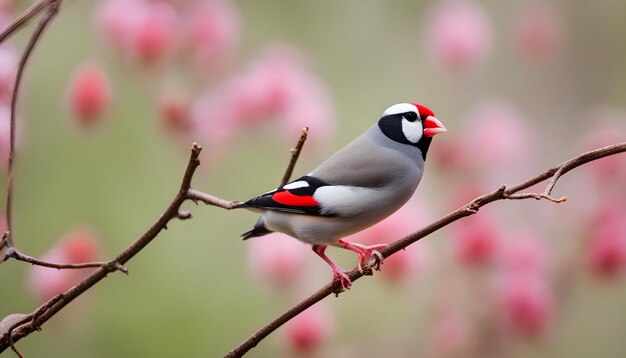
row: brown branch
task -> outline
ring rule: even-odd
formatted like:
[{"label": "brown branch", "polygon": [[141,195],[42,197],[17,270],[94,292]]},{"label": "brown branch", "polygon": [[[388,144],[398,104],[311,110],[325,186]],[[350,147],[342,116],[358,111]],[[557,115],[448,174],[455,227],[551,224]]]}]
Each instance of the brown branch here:
[{"label": "brown branch", "polygon": [[[37,3],[30,8],[25,14],[19,17],[16,21],[22,19],[22,24],[42,10],[44,6],[47,6],[47,11],[40,21],[37,27],[34,31],[23,53],[18,66],[11,101],[10,126],[10,147],[8,160],[7,181],[6,216],[8,231],[12,232],[13,214],[13,203],[14,187],[13,183],[14,175],[15,145],[16,119],[17,102],[19,97],[19,90],[24,71],[26,66],[35,46],[48,25],[58,12],[61,4],[63,0],[50,0],[45,2]],[[14,235],[11,234],[8,238],[8,242],[12,244]],[[4,249],[5,244],[0,244],[0,250]]]},{"label": "brown branch", "polygon": [[309,127],[304,127],[301,132],[301,135],[295,147],[290,150],[291,154],[290,160],[282,178],[280,184],[281,187],[288,183],[291,177],[297,161],[301,152],[308,135]]},{"label": "brown branch", "polygon": [[4,42],[7,39],[14,34],[17,30],[21,29],[24,25],[40,12],[47,7],[53,2],[58,0],[39,0],[26,10],[20,15],[11,22],[0,34],[0,43]]},{"label": "brown branch", "polygon": [[[525,195],[525,198],[531,198],[549,196],[557,181],[567,172],[591,161],[615,154],[626,152],[626,142],[597,149],[577,156],[532,178],[508,188],[504,186],[490,193],[483,195],[425,227],[403,238],[392,243],[380,251],[381,255],[386,258],[403,249],[432,233],[462,218],[477,213],[480,208],[495,201],[509,199],[512,195],[546,180],[550,179],[544,194]],[[294,306],[267,324],[226,355],[226,358],[241,357],[275,330],[313,305],[334,293],[338,294],[340,289],[337,285],[327,284],[312,295]],[[355,269],[347,273],[353,283],[364,275]],[[375,260],[370,260],[365,266],[370,273],[372,268],[376,264]]]},{"label": "brown branch", "polygon": [[95,268],[109,265],[113,265],[118,270],[128,275],[128,271],[125,267],[114,262],[90,262],[74,264],[69,264],[53,263],[41,260],[25,254],[19,251],[9,240],[10,232],[6,231],[2,239],[5,242],[6,252],[5,260],[9,258],[29,263],[33,265],[59,269],[72,269]]},{"label": "brown branch", "polygon": [[240,206],[243,203],[239,201],[230,201],[223,199],[217,197],[210,194],[198,191],[193,189],[189,189],[187,193],[187,199],[194,201],[196,203],[199,201],[205,204],[218,207],[229,210],[234,209]]},{"label": "brown branch", "polygon": [[10,325],[0,337],[0,353],[11,346],[11,341],[16,342],[34,332],[76,298],[123,265],[136,255],[165,229],[169,221],[180,216],[180,206],[185,200],[189,199],[188,194],[193,176],[197,168],[200,164],[199,157],[202,148],[194,142],[189,161],[178,192],[165,211],[145,233],[107,264],[99,267],[96,271],[68,290],[45,303],[34,312],[28,315],[23,319]]}]

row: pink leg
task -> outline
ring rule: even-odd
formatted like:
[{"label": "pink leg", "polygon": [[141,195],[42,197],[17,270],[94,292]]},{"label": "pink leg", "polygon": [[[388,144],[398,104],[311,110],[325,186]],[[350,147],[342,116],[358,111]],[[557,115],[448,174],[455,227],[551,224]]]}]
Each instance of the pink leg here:
[{"label": "pink leg", "polygon": [[379,244],[368,246],[363,245],[356,243],[350,243],[339,239],[339,243],[346,249],[356,252],[359,256],[358,263],[358,268],[361,273],[363,273],[362,265],[366,262],[372,258],[375,258],[376,262],[374,269],[379,270],[381,265],[383,261],[383,257],[377,250],[385,248],[388,244]]},{"label": "pink leg", "polygon": [[333,271],[333,282],[339,280],[343,289],[350,289],[352,283],[350,279],[346,273],[339,267],[325,254],[325,250],[327,246],[323,245],[313,245],[312,250],[319,256],[327,263],[330,265]]}]

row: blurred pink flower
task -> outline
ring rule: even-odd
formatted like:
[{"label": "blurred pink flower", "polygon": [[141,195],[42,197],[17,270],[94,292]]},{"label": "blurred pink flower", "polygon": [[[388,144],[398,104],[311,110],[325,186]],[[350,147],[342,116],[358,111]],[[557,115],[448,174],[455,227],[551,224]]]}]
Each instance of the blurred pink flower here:
[{"label": "blurred pink flower", "polygon": [[436,148],[432,148],[432,155],[429,150],[429,155],[435,158],[428,165],[432,164],[437,166],[443,170],[457,170],[463,167],[464,163],[464,158],[466,154],[462,142],[453,138],[451,139],[444,139],[438,142]]},{"label": "blurred pink flower", "polygon": [[201,95],[192,102],[190,115],[193,127],[198,134],[209,139],[209,143],[224,143],[228,140],[233,138],[241,129],[240,121],[236,118],[237,114],[229,99],[229,90],[227,85],[217,85],[208,92]]},{"label": "blurred pink flower", "polygon": [[433,55],[435,60],[444,67],[453,70],[463,69],[476,64],[484,59],[492,47],[492,27],[487,13],[481,4],[472,0],[447,0],[434,3],[433,8],[427,12],[424,21],[426,25],[425,31],[427,36],[428,52]]},{"label": "blurred pink flower", "polygon": [[2,44],[0,47],[0,101],[8,104],[10,103],[15,80],[18,62],[18,58],[14,48],[7,44]]},{"label": "blurred pink flower", "polygon": [[304,278],[305,268],[309,257],[312,257],[310,246],[304,244],[286,235],[279,233],[274,233],[264,236],[250,239],[247,246],[248,254],[248,266],[253,277],[261,283],[269,285],[273,287],[281,287],[293,285],[300,279]]},{"label": "blurred pink flower", "polygon": [[174,48],[175,41],[177,13],[168,3],[155,1],[153,2],[148,1],[142,14],[129,34],[129,47],[131,58],[141,64],[151,64],[162,61],[171,54]]},{"label": "blurred pink flower", "polygon": [[531,338],[539,336],[544,333],[548,326],[554,318],[554,295],[545,278],[541,276],[533,274],[523,274],[518,273],[505,276],[499,288],[499,294],[501,301],[503,318],[505,323],[513,332],[522,336]]},{"label": "blurred pink flower", "polygon": [[[417,206],[413,203],[409,203],[400,209],[389,217],[369,228],[345,238],[346,241],[360,243],[366,245],[373,245],[383,243],[390,243],[400,239],[418,229],[423,225],[428,222],[428,214],[424,209]],[[417,271],[421,271],[427,263],[428,259],[428,248],[425,242],[419,242],[385,259],[381,269],[381,273],[382,277],[392,282],[397,282],[409,277]]]},{"label": "blurred pink flower", "polygon": [[146,0],[102,0],[99,7],[96,11],[96,22],[98,30],[103,39],[111,46],[122,53],[126,53],[130,44],[130,40],[129,36],[135,32],[139,25],[145,11],[146,4]]},{"label": "blurred pink flower", "polygon": [[301,132],[304,127],[309,127],[308,138],[307,143],[311,145],[318,145],[332,138],[335,130],[335,121],[334,106],[327,90],[318,82],[311,78],[305,81],[292,92],[292,97],[287,106],[283,114],[285,135],[289,138],[298,138]]},{"label": "blurred pink flower", "polygon": [[9,14],[14,10],[15,4],[15,0],[0,0],[0,12],[3,13]]},{"label": "blurred pink flower", "polygon": [[75,70],[69,82],[66,93],[67,102],[71,115],[82,128],[91,128],[103,117],[106,111],[110,108],[112,100],[112,88],[107,75],[104,70],[98,63],[87,61],[79,65]]},{"label": "blurred pink flower", "polygon": [[[588,131],[583,140],[583,146],[586,150],[590,150],[626,141],[626,130],[622,123],[626,123],[626,111],[616,109],[602,108],[597,108],[594,114],[590,114],[594,120],[590,122],[592,129]],[[605,187],[608,183],[614,182],[621,185],[626,179],[626,155],[619,154],[594,161],[584,166],[585,170],[589,173],[597,184],[599,188]],[[616,125],[619,123],[623,125]]]},{"label": "blurred pink flower", "polygon": [[461,313],[456,310],[449,308],[438,308],[435,312],[431,338],[433,353],[432,357],[462,357],[468,355],[468,351],[473,339],[468,323]]},{"label": "blurred pink flower", "polygon": [[534,145],[527,120],[511,105],[505,102],[485,102],[471,111],[466,121],[466,127],[463,133],[463,150],[466,154],[464,162],[484,169],[504,171],[511,168],[516,168],[528,164],[533,157],[532,149]]},{"label": "blurred pink flower", "polygon": [[266,52],[262,57],[254,61],[242,72],[223,84],[217,86],[197,100],[192,111],[192,115],[199,131],[208,136],[226,138],[231,137],[241,129],[270,120],[282,120],[281,124],[291,139],[297,136],[302,128],[307,125],[311,127],[311,138],[314,143],[331,135],[334,123],[333,109],[329,97],[319,82],[306,69],[302,59],[295,51],[281,47],[274,47]]},{"label": "blurred pink flower", "polygon": [[323,307],[318,304],[311,307],[304,311],[288,322],[284,325],[286,343],[289,349],[295,353],[302,354],[312,352],[319,349],[325,341],[329,339],[332,334],[333,328],[333,323],[329,314]]},{"label": "blurred pink flower", "polygon": [[515,25],[515,41],[521,53],[528,58],[535,60],[540,59],[545,59],[555,55],[562,48],[564,40],[564,34],[563,21],[561,17],[561,13],[555,8],[545,3],[537,3],[527,7],[521,11]]},{"label": "blurred pink flower", "polygon": [[510,273],[532,273],[540,275],[548,272],[551,264],[551,257],[550,248],[543,239],[534,232],[530,231],[510,235],[502,244],[502,251],[499,260],[504,270]]},{"label": "blurred pink flower", "polygon": [[188,131],[192,128],[192,120],[191,118],[189,104],[186,99],[175,95],[166,95],[168,96],[163,96],[159,99],[158,108],[161,118],[166,129],[179,133],[184,133]]},{"label": "blurred pink flower", "polygon": [[[80,227],[72,230],[66,234],[47,252],[41,258],[41,260],[53,263],[60,263],[75,264],[96,261],[102,256],[102,251],[99,244],[99,238],[91,229]],[[65,291],[73,286],[93,272],[96,268],[76,269],[58,269],[39,266],[31,266],[28,275],[28,284],[30,292],[41,302],[48,300],[56,295]]]},{"label": "blurred pink flower", "polygon": [[233,2],[225,0],[210,0],[195,3],[184,13],[184,17],[180,20],[183,29],[182,33],[185,50],[190,53],[197,69],[202,70],[216,70],[221,68],[229,58],[238,41],[240,24],[239,14]]},{"label": "blurred pink flower", "polygon": [[495,219],[486,212],[480,212],[482,214],[466,218],[452,225],[453,242],[457,258],[461,264],[471,266],[488,264],[493,262],[500,248],[501,241],[500,238],[501,234]]},{"label": "blurred pink flower", "polygon": [[609,278],[614,277],[625,272],[626,262],[626,208],[622,202],[610,202],[604,204],[604,206],[598,210],[597,216],[591,226],[586,251],[586,256],[588,265],[594,273]]},{"label": "blurred pink flower", "polygon": [[113,47],[120,51],[126,58],[141,64],[151,64],[161,61],[172,53],[175,41],[177,13],[169,3],[162,1],[138,0],[104,0],[96,15],[98,28],[105,40]]}]

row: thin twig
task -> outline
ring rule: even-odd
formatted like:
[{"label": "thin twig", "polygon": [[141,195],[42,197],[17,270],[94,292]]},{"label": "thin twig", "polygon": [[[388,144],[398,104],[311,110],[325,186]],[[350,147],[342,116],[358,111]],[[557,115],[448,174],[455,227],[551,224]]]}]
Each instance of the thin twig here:
[{"label": "thin twig", "polygon": [[517,194],[506,195],[506,199],[514,200],[518,200],[531,199],[540,200],[544,199],[556,203],[561,203],[567,201],[567,196],[563,196],[559,198],[555,198],[549,195],[542,193],[521,193]]},{"label": "thin twig", "polygon": [[187,199],[191,200],[197,203],[199,201],[205,204],[218,207],[229,210],[234,209],[240,206],[243,203],[239,201],[230,201],[214,196],[210,194],[199,191],[193,189],[189,189],[187,193]]},{"label": "thin twig", "polygon": [[32,5],[20,15],[11,22],[0,34],[0,43],[4,42],[8,38],[13,35],[16,31],[20,29],[42,10],[49,6],[52,2],[57,0],[39,0]]},{"label": "thin twig", "polygon": [[[73,269],[96,268],[112,264],[111,262],[90,262],[74,264],[69,264],[53,263],[45,261],[32,257],[21,252],[13,246],[9,239],[10,234],[7,230],[3,236],[2,240],[4,240],[7,248],[6,253],[6,258],[12,258],[16,260],[29,263],[33,265],[59,269]],[[117,269],[127,274],[128,274],[128,270],[124,267],[120,265],[118,266],[113,264]]]},{"label": "thin twig", "polygon": [[308,135],[309,127],[304,127],[301,132],[300,137],[295,147],[290,150],[291,153],[290,160],[279,185],[283,186],[288,183],[291,177],[297,161],[301,152]]},{"label": "thin twig", "polygon": [[[14,187],[13,183],[14,175],[15,145],[16,119],[17,102],[19,97],[19,90],[26,64],[27,64],[35,46],[48,25],[58,12],[61,4],[62,0],[52,0],[46,3],[48,6],[47,11],[32,34],[19,62],[12,94],[11,102],[10,125],[10,147],[8,160],[7,181],[6,215],[7,229],[12,233],[13,213],[13,203]],[[33,15],[40,10],[36,3],[33,7]],[[13,234],[9,235],[9,242],[13,243]]]},{"label": "thin twig", "polygon": [[[547,188],[550,192],[561,176],[585,163],[611,155],[626,152],[626,142],[601,148],[582,154],[525,181],[508,188],[504,186],[490,193],[483,195],[425,227],[405,237],[390,244],[378,252],[386,258],[403,249],[432,233],[462,218],[477,213],[481,207],[498,200],[505,200],[512,195],[546,180],[551,179]],[[226,355],[227,358],[241,357],[275,330],[313,305],[334,293],[339,294],[337,285],[327,284],[316,292],[291,308],[267,324]],[[353,283],[364,275],[355,269],[347,273]],[[375,260],[371,260],[364,265],[370,268],[375,265]],[[528,196],[525,198],[534,198],[534,196]]]}]

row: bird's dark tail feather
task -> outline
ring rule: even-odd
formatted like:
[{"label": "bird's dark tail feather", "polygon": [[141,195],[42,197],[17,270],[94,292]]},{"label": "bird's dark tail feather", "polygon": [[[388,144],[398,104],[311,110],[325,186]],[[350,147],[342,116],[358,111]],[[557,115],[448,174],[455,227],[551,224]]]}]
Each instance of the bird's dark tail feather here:
[{"label": "bird's dark tail feather", "polygon": [[249,239],[253,237],[257,237],[266,235],[272,232],[272,231],[266,228],[262,219],[261,217],[254,226],[252,230],[246,232],[241,235],[242,239],[245,240]]}]

